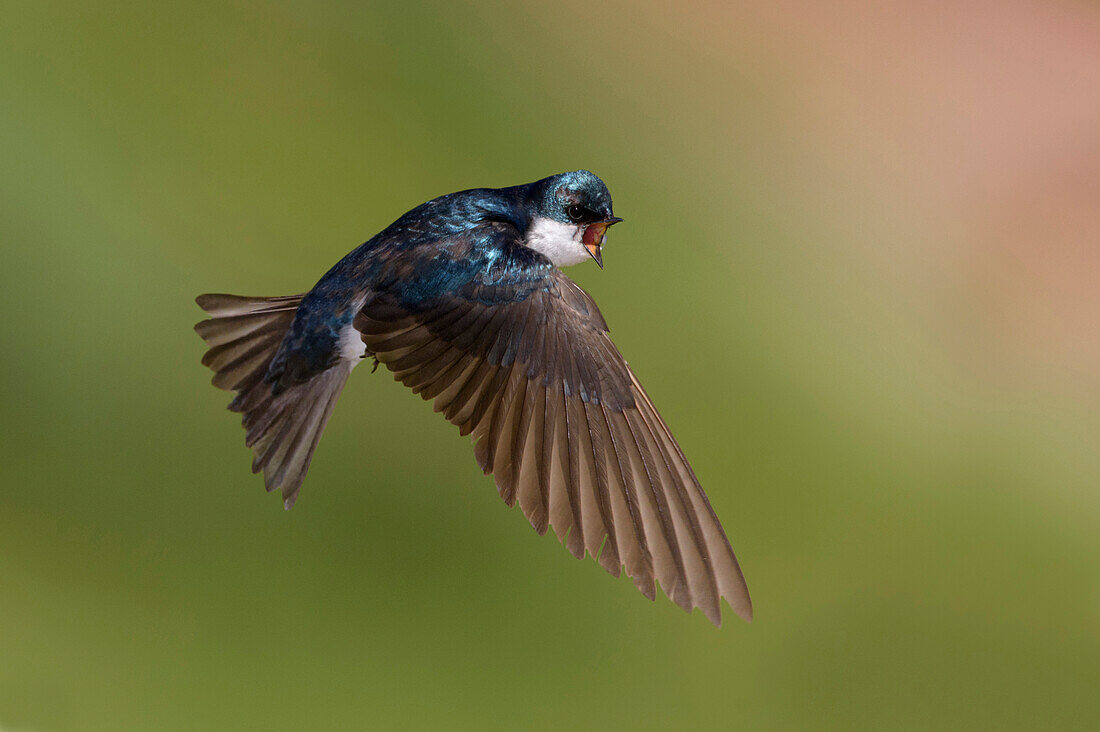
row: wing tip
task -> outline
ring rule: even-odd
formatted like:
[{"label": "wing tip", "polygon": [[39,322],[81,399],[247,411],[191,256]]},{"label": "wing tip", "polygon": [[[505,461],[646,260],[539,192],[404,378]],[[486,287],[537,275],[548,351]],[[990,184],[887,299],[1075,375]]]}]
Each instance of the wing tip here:
[{"label": "wing tip", "polygon": [[[753,610],[750,602],[747,606],[739,603],[735,605],[725,598],[729,609],[742,620],[750,624],[753,622]],[[716,608],[700,605],[699,608],[707,619],[717,628],[722,628],[724,619],[722,611],[720,607]],[[689,614],[693,611],[688,610]]]},{"label": "wing tip", "polygon": [[736,603],[731,601],[730,598],[726,598],[727,603],[732,611],[745,622],[751,624],[754,618],[754,613],[751,599],[746,592],[744,599],[738,598]]}]

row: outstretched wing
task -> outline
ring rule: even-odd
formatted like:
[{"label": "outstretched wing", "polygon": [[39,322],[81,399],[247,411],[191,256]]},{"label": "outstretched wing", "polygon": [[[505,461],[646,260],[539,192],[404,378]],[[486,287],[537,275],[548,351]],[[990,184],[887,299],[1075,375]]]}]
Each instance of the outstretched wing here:
[{"label": "outstretched wing", "polygon": [[493,473],[500,493],[509,506],[517,503],[540,535],[550,526],[577,559],[587,551],[616,577],[623,566],[644,596],[655,598],[655,579],[673,601],[689,612],[698,606],[716,626],[721,622],[720,596],[744,619],[752,620],[751,602],[742,574],[723,529],[672,434],[608,335],[606,324],[591,297],[556,268],[542,267],[509,276],[496,269],[454,291],[410,305],[395,295],[380,294],[365,306],[355,321],[369,352],[459,428],[474,437],[476,458],[486,474]]}]

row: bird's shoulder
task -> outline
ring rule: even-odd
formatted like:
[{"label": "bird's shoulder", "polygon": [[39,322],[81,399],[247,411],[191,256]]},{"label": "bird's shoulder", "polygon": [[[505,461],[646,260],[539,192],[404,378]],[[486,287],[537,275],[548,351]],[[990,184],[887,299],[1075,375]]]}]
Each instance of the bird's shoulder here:
[{"label": "bird's shoulder", "polygon": [[371,255],[375,268],[374,293],[392,296],[398,303],[411,309],[428,307],[442,298],[454,297],[471,299],[488,305],[522,300],[535,291],[558,288],[560,271],[543,255],[525,245],[524,239],[528,225],[527,214],[507,189],[473,189],[433,199],[410,211],[381,233]]},{"label": "bird's shoulder", "polygon": [[427,312],[453,308],[458,303],[509,310],[514,306],[530,301],[545,318],[565,318],[578,321],[578,325],[606,331],[607,326],[592,297],[542,254],[524,245],[522,233],[508,222],[486,221],[435,241],[432,245],[409,249],[394,257],[388,273],[380,278],[377,294],[411,313]]},{"label": "bird's shoulder", "polygon": [[464,234],[479,228],[486,223],[496,223],[509,225],[520,234],[526,230],[530,222],[519,188],[506,188],[500,189],[476,188],[447,194],[427,201],[406,212],[378,235],[378,239],[388,244],[410,247]]}]

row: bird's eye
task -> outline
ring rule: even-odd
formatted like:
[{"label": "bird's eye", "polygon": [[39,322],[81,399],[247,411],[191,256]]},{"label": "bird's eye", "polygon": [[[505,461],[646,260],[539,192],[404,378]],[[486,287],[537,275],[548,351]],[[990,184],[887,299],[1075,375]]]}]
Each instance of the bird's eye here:
[{"label": "bird's eye", "polygon": [[574,221],[580,221],[584,216],[584,208],[578,205],[574,204],[568,207],[566,211],[570,219]]}]

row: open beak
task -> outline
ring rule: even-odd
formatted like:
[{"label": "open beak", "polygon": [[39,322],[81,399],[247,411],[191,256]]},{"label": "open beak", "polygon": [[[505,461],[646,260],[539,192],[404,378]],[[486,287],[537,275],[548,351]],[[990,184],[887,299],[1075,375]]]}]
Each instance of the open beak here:
[{"label": "open beak", "polygon": [[607,228],[624,220],[617,217],[612,217],[603,221],[592,223],[587,226],[583,235],[583,244],[589,253],[601,269],[603,268],[601,249],[606,233]]}]

